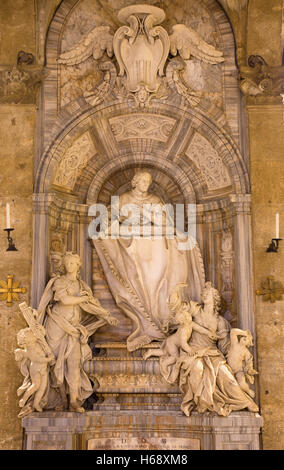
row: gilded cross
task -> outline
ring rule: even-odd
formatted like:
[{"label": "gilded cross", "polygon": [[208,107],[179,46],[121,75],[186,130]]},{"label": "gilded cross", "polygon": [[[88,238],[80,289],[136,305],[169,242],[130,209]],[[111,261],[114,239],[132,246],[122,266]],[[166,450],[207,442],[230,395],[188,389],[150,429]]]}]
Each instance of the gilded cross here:
[{"label": "gilded cross", "polygon": [[282,298],[282,294],[284,294],[284,290],[283,286],[280,282],[276,281],[275,280],[274,276],[268,276],[267,280],[266,281],[262,283],[262,288],[257,290],[256,289],[256,294],[260,296],[261,295],[265,296],[263,297],[264,301],[269,301],[269,299],[271,303],[275,303],[276,300],[281,300]]},{"label": "gilded cross", "polygon": [[26,292],[26,288],[21,288],[19,287],[20,283],[19,281],[15,282],[13,282],[13,275],[8,275],[7,278],[7,282],[5,281],[0,281],[0,300],[7,300],[7,305],[8,307],[12,306],[13,300],[19,300],[19,298],[18,294]]}]

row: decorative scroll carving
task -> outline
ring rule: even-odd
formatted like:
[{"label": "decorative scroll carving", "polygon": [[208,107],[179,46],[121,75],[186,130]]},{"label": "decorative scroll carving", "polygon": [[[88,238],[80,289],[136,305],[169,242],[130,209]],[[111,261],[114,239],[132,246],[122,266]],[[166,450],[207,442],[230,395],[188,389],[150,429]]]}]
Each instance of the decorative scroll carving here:
[{"label": "decorative scroll carving", "polygon": [[267,95],[274,96],[281,95],[284,91],[284,66],[274,67],[270,67],[262,57],[258,55],[251,55],[248,60],[248,66],[241,67],[240,72],[240,87],[242,92],[246,95],[252,96]]},{"label": "decorative scroll carving", "polygon": [[185,99],[190,105],[194,107],[198,105],[201,99],[201,92],[195,91],[190,88],[183,80],[181,74],[184,70],[184,64],[179,61],[171,61],[167,68],[167,76],[168,82],[171,88]]},{"label": "decorative scroll carving", "polygon": [[138,387],[144,388],[156,386],[164,386],[166,382],[162,376],[155,375],[151,374],[138,374],[140,375],[132,374],[127,374],[119,373],[121,374],[105,375],[103,376],[95,374],[94,377],[98,382],[99,386],[95,391],[100,392],[100,388],[102,390],[106,390],[109,388],[113,388]]},{"label": "decorative scroll carving", "polygon": [[86,165],[89,159],[94,155],[95,151],[94,145],[92,140],[88,132],[87,132],[74,142],[74,143],[65,153],[61,161],[59,166],[54,180],[54,184],[58,186],[63,187],[72,191],[76,182],[76,180],[81,171]]},{"label": "decorative scroll carving", "polygon": [[[181,24],[173,25],[171,35],[159,24],[165,20],[165,13],[162,9],[149,5],[133,5],[119,10],[118,19],[123,25],[113,35],[110,26],[101,25],[94,28],[74,46],[69,50],[61,54],[58,61],[61,66],[71,69],[89,61],[104,59],[106,53],[109,58],[115,57],[118,63],[119,71],[118,76],[124,80],[122,84],[126,91],[125,95],[127,99],[131,94],[137,106],[144,107],[149,104],[150,95],[155,94],[164,96],[163,85],[164,68],[170,52],[174,56],[178,55],[186,61],[193,58],[209,64],[218,64],[224,61],[223,53],[202,39],[198,33],[188,26]],[[77,69],[73,70],[73,84],[66,79],[64,83],[64,93],[72,95],[77,86],[76,81],[82,81],[93,82],[92,89],[96,86],[99,96],[103,96],[110,91],[109,75],[105,76],[103,82],[98,85],[98,81],[94,82],[91,67],[86,76],[79,77]],[[177,92],[185,96],[195,95],[175,76]],[[88,90],[83,89],[83,94],[88,102],[94,107],[101,101],[96,99],[88,99]],[[199,101],[189,97],[188,102],[195,106]],[[66,76],[70,74],[67,70]]]},{"label": "decorative scroll carving", "polygon": [[25,104],[31,104],[35,102],[38,89],[43,78],[43,70],[33,67],[25,68],[14,66],[12,69],[6,70],[0,72],[0,103]]},{"label": "decorative scroll carving", "polygon": [[28,53],[24,51],[20,51],[18,54],[17,59],[17,64],[20,65],[24,64],[29,65],[33,65],[35,62],[35,58],[33,54],[32,53]]},{"label": "decorative scroll carving", "polygon": [[119,12],[118,17],[120,21],[129,23],[130,27],[124,26],[118,29],[114,36],[114,50],[120,68],[119,75],[123,76],[126,71],[127,77],[127,89],[131,92],[138,92],[142,84],[148,92],[156,92],[159,86],[159,81],[157,81],[157,73],[161,76],[164,74],[164,66],[168,56],[170,47],[170,43],[168,35],[164,28],[156,26],[166,18],[163,10],[147,5],[139,5],[124,8]]},{"label": "decorative scroll carving", "polygon": [[193,161],[204,177],[209,190],[215,190],[223,188],[231,184],[230,178],[226,168],[223,163],[221,158],[209,142],[209,141],[199,134],[195,133],[193,138],[185,154]]},{"label": "decorative scroll carving", "polygon": [[169,117],[146,113],[148,114],[135,114],[116,117],[109,120],[113,132],[117,141],[119,142],[133,138],[147,138],[159,141],[166,142],[171,134],[175,124],[176,120]]},{"label": "decorative scroll carving", "polygon": [[114,66],[111,62],[105,62],[99,66],[99,69],[104,72],[103,80],[98,84],[94,83],[92,79],[92,75],[89,76],[90,80],[85,81],[83,86],[83,83],[81,87],[83,94],[85,99],[91,106],[95,106],[101,103],[111,91],[113,89],[117,75],[116,70]]}]

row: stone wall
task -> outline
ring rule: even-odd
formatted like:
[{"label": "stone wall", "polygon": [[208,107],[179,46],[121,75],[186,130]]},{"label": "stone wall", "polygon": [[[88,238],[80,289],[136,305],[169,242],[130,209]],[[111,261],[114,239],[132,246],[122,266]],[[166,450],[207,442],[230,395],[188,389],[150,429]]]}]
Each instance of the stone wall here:
[{"label": "stone wall", "polygon": [[[284,211],[283,207],[284,193],[284,182],[283,177],[284,171],[283,152],[284,138],[283,115],[283,105],[253,106],[249,108],[251,171],[253,214],[254,264],[255,288],[259,289],[269,275],[273,275],[277,281],[283,281],[284,275],[284,257],[283,246],[280,246],[279,253],[265,253],[271,238],[275,236],[275,215],[277,211],[280,215],[280,237],[283,236],[283,229]],[[284,314],[283,300],[275,303],[265,302],[261,296],[256,299],[256,317],[258,361],[261,413],[264,419],[263,438],[263,445],[265,449],[284,449],[284,399],[283,395],[284,377],[283,361],[284,345]]]},{"label": "stone wall", "polygon": [[[7,245],[6,234],[2,231],[0,247],[0,279],[5,281],[8,274],[13,274],[22,287],[27,287],[27,293],[20,296],[21,301],[30,299],[32,246],[32,211],[34,138],[36,130],[35,80],[31,74],[31,80],[24,83],[17,97],[4,95],[1,87],[0,112],[0,160],[1,164],[0,187],[0,227],[5,228],[5,204],[10,201],[12,224],[15,228],[14,237],[18,252],[6,252]],[[254,273],[255,290],[268,275],[274,275],[277,280],[284,282],[284,242],[280,243],[280,253],[266,253],[266,249],[275,232],[275,213],[280,212],[280,236],[284,234],[284,164],[283,159],[284,137],[284,110],[280,98],[248,99],[247,107],[248,113],[251,184],[252,184]],[[255,297],[259,387],[261,413],[264,419],[263,438],[263,449],[284,449],[284,405],[283,390],[284,384],[283,351],[284,337],[283,300],[275,303],[264,302],[262,297]],[[46,29],[53,12],[58,4],[58,0],[5,0],[0,3],[0,25],[1,33],[0,56],[0,72],[11,71],[16,64],[18,52],[22,50],[36,55],[34,69],[26,69],[25,73],[38,73],[36,65],[43,62],[43,45]],[[22,382],[22,377],[15,363],[13,351],[16,345],[16,332],[25,325],[17,309],[17,301],[9,308],[3,300],[0,304],[0,431],[0,449],[22,449],[22,428],[17,415],[19,411],[16,390]],[[272,66],[281,66],[281,29],[283,0],[250,0],[248,15],[247,55],[259,54]]]},{"label": "stone wall", "polygon": [[[263,99],[251,99],[248,104],[250,153],[250,165],[252,196],[254,264],[255,290],[261,288],[261,284],[269,275],[273,275],[277,281],[284,282],[284,251],[283,242],[278,253],[265,253],[270,241],[275,235],[275,213],[280,213],[280,237],[284,235],[284,163],[283,159],[284,137],[284,108],[280,97]],[[256,323],[260,402],[260,412],[264,419],[263,436],[263,449],[284,449],[284,399],[283,395],[284,379],[283,359],[284,355],[284,300],[274,303],[264,302],[263,297],[259,295],[256,299]],[[271,66],[281,66],[282,55],[281,46],[281,29],[283,0],[276,0],[269,2],[262,0],[251,0],[249,9],[248,28],[248,54],[260,54]]]},{"label": "stone wall", "polygon": [[[12,93],[12,88],[8,89],[6,94],[1,93],[0,102],[0,161],[1,165],[0,176],[0,222],[1,232],[0,255],[0,279],[6,281],[9,274],[14,275],[14,280],[27,289],[26,294],[21,294],[20,300],[29,302],[31,279],[32,238],[32,211],[34,138],[36,109],[35,104],[20,104],[23,89],[20,83],[20,96]],[[1,405],[0,416],[0,449],[22,449],[22,433],[21,422],[17,417],[18,411],[17,388],[21,385],[22,377],[14,359],[14,350],[16,346],[16,334],[25,324],[18,310],[18,302],[14,301],[11,307],[7,306],[6,301],[2,300],[0,304],[0,401]],[[34,20],[34,2],[27,0],[18,0],[11,2],[6,0],[0,3],[0,26],[1,30],[0,69],[1,77],[16,64],[18,51],[23,50],[34,53],[35,49]],[[8,245],[6,234],[3,230],[6,226],[6,202],[10,202],[11,212],[11,223],[15,230],[12,235],[18,252],[6,252]]]}]

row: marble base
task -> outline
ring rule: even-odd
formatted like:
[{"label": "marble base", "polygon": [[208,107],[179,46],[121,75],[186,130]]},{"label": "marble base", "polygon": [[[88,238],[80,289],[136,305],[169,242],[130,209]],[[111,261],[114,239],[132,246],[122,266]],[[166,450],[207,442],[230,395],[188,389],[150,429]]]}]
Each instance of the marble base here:
[{"label": "marble base", "polygon": [[228,417],[222,417],[209,413],[202,415],[194,413],[188,418],[180,411],[130,410],[106,410],[102,411],[89,411],[83,414],[67,412],[53,412],[33,413],[22,420],[22,425],[24,429],[24,450],[149,450],[155,449],[160,450],[166,449],[177,450],[260,450],[260,431],[263,423],[260,415],[248,412],[234,412]]}]

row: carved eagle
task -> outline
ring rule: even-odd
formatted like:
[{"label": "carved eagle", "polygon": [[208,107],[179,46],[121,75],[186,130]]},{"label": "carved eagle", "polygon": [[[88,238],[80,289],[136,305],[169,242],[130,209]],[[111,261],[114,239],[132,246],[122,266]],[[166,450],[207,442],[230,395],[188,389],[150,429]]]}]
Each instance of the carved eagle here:
[{"label": "carved eagle", "polygon": [[106,50],[108,56],[111,57],[113,56],[113,36],[110,32],[110,26],[98,26],[93,29],[73,48],[71,50],[60,55],[58,62],[61,64],[65,64],[69,66],[80,64],[92,56],[96,60],[101,59]]},{"label": "carved eagle", "polygon": [[177,56],[177,52],[185,60],[189,60],[191,56],[195,57],[200,60],[206,62],[210,64],[217,64],[222,62],[225,60],[221,51],[219,51],[213,46],[209,44],[200,37],[199,34],[189,27],[182,24],[177,24],[172,27],[173,32],[170,36],[170,51],[173,56]]}]

